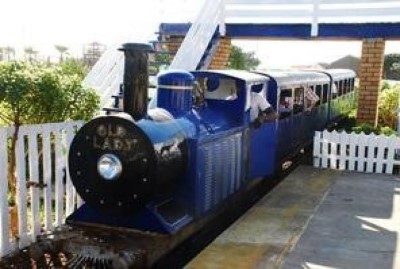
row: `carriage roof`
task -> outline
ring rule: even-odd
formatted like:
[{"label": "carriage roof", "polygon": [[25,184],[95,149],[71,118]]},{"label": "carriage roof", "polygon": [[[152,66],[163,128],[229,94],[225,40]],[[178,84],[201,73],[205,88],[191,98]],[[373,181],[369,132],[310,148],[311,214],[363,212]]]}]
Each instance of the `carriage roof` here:
[{"label": "carriage roof", "polygon": [[321,71],[331,76],[334,81],[339,80],[351,78],[355,78],[356,77],[356,73],[352,70],[348,69],[329,69]]},{"label": "carriage roof", "polygon": [[259,74],[246,71],[236,70],[208,70],[204,71],[195,71],[191,73],[196,74],[203,74],[207,75],[207,74],[211,75],[215,74],[220,75],[224,77],[228,77],[230,78],[237,79],[250,83],[265,82],[269,80],[269,78],[265,76]]},{"label": "carriage roof", "polygon": [[324,74],[319,72],[309,71],[267,71],[262,73],[268,76],[277,83],[278,86],[286,86],[306,84],[324,83],[328,83],[330,80],[328,76]]}]

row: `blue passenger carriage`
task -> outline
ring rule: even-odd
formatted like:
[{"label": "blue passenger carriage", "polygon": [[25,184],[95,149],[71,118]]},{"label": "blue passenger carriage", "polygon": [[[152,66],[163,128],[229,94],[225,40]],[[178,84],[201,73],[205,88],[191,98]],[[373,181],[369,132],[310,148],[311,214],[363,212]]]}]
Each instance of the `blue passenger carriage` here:
[{"label": "blue passenger carriage", "polygon": [[[327,124],[329,107],[329,96],[330,80],[328,76],[317,72],[305,71],[272,71],[263,74],[269,78],[268,87],[268,96],[269,100],[274,106],[279,116],[277,123],[276,137],[277,141],[277,148],[276,157],[279,162],[282,162],[293,154],[297,152],[309,142],[315,130],[321,129]],[[307,97],[306,91],[312,91],[319,99],[315,104],[311,104],[311,102]]]}]

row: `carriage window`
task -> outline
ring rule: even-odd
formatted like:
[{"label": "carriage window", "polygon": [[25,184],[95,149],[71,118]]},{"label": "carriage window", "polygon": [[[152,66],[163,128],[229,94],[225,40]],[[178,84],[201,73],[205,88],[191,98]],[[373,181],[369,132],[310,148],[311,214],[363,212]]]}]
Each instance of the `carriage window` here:
[{"label": "carriage window", "polygon": [[319,100],[316,104],[316,106],[320,105],[320,102],[321,104],[323,98],[322,93],[322,85],[316,85],[315,92],[319,98]]},{"label": "carriage window", "polygon": [[320,102],[320,94],[317,93],[317,88],[318,86],[321,90],[321,86],[319,85],[315,85],[317,86],[313,86],[311,89],[313,92],[314,97],[315,101],[314,99],[315,102],[314,107],[315,107],[319,106]]},{"label": "carriage window", "polygon": [[292,93],[292,89],[282,89],[280,93],[279,108],[279,110],[280,118],[284,118],[290,116],[293,109]]},{"label": "carriage window", "polygon": [[336,99],[338,95],[338,90],[335,83],[332,84],[331,93],[331,99]]},{"label": "carriage window", "polygon": [[303,112],[304,108],[304,88],[302,87],[298,88],[295,88],[294,92],[294,96],[293,109],[294,114],[298,113]]},{"label": "carriage window", "polygon": [[341,85],[337,80],[335,83],[334,81],[334,86],[332,87],[335,87],[337,91],[339,97],[340,96],[343,94],[343,93]]},{"label": "carriage window", "polygon": [[344,95],[345,94],[344,81],[343,80],[339,82],[339,90],[341,93],[341,95]]},{"label": "carriage window", "polygon": [[311,85],[307,87],[304,93],[304,104],[306,111],[310,111],[313,107],[320,105],[319,104],[320,97],[317,95],[316,90],[316,86],[312,85]]},{"label": "carriage window", "polygon": [[350,79],[350,91],[354,91],[354,82],[355,82],[354,78],[352,79]]},{"label": "carriage window", "polygon": [[237,89],[235,81],[236,80],[230,79],[207,78],[204,81],[204,96],[206,99],[221,100],[233,100],[237,99]]},{"label": "carriage window", "polygon": [[323,87],[322,103],[326,103],[328,100],[328,84],[324,84]]}]

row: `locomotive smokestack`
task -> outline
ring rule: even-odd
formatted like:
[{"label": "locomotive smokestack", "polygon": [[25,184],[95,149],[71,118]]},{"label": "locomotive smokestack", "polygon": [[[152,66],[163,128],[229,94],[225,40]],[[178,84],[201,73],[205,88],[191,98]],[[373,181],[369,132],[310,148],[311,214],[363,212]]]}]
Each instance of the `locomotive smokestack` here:
[{"label": "locomotive smokestack", "polygon": [[148,54],[154,50],[149,44],[137,43],[125,43],[120,50],[124,52],[125,58],[123,84],[123,110],[132,116],[135,120],[139,120],[144,117],[147,111],[148,89]]}]

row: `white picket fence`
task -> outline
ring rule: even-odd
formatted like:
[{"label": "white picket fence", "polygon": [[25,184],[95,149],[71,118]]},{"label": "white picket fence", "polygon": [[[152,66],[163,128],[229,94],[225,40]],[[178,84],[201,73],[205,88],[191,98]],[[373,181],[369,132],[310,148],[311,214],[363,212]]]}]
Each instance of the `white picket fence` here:
[{"label": "white picket fence", "polygon": [[314,159],[314,167],[327,168],[372,173],[378,173],[393,174],[396,166],[400,166],[400,158],[399,154],[400,146],[400,137],[377,135],[373,134],[367,135],[363,133],[359,134],[354,133],[336,132],[337,131],[330,132],[326,131],[320,132],[315,132],[313,153]]},{"label": "white picket fence", "polygon": [[16,249],[25,247],[36,240],[37,235],[45,231],[50,231],[64,222],[65,216],[71,213],[77,205],[81,203],[73,187],[66,168],[66,157],[69,146],[77,130],[82,126],[83,122],[69,122],[65,123],[54,123],[38,125],[20,126],[16,147],[16,201],[18,213],[18,236],[13,239],[10,232],[11,228],[8,199],[8,167],[10,158],[7,147],[14,132],[14,127],[0,127],[0,246],[0,258]]}]

